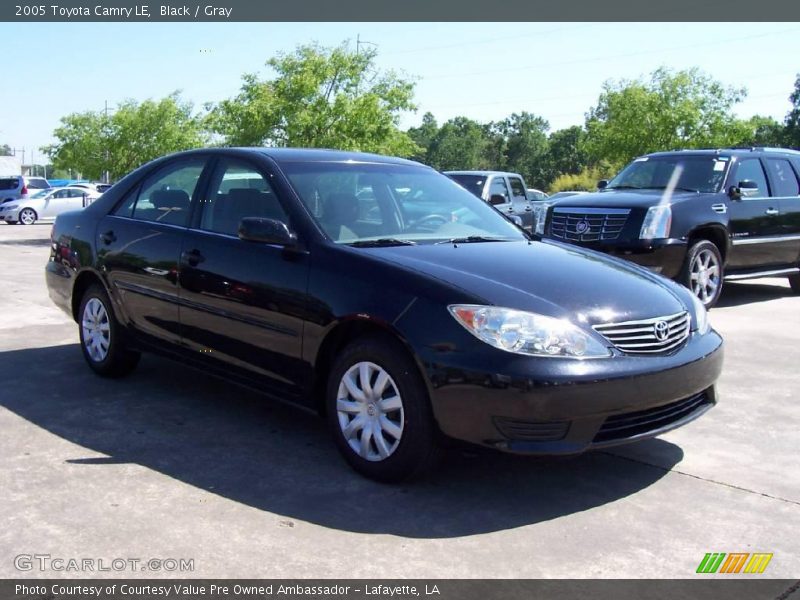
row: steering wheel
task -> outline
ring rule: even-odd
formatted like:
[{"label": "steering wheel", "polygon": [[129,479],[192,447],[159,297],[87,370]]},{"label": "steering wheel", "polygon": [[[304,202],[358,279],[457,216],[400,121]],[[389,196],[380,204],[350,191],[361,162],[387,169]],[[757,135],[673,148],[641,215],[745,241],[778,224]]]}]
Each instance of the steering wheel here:
[{"label": "steering wheel", "polygon": [[438,227],[447,223],[450,222],[450,218],[444,215],[438,214],[431,214],[421,218],[413,224],[412,229],[424,228],[433,231]]}]

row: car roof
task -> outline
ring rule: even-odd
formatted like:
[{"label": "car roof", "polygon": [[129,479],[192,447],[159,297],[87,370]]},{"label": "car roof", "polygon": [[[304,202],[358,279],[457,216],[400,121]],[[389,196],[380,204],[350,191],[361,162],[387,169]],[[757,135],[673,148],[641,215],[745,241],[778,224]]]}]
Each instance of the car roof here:
[{"label": "car roof", "polygon": [[755,153],[784,154],[796,156],[800,156],[800,152],[791,149],[772,147],[732,147],[730,148],[683,149],[679,150],[657,152],[644,155],[648,157],[673,156],[677,154],[688,155],[709,155],[714,156],[718,155],[733,156],[749,155]]},{"label": "car roof", "polygon": [[519,174],[510,172],[490,170],[458,170],[456,171],[443,171],[444,174],[449,175],[468,175],[481,176],[496,175],[519,176]]},{"label": "car roof", "polygon": [[430,167],[417,162],[401,158],[370,153],[348,151],[329,149],[246,147],[234,147],[232,148],[209,148],[185,151],[171,155],[173,157],[190,155],[199,153],[230,154],[245,152],[267,156],[278,163],[301,162],[339,162],[372,163]]}]

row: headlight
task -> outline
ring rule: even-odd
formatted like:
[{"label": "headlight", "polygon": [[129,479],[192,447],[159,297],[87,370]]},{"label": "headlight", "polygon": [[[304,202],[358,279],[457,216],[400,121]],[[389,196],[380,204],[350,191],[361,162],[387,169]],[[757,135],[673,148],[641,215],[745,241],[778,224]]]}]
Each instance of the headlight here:
[{"label": "headlight", "polygon": [[548,210],[551,205],[546,202],[537,202],[533,204],[533,217],[534,223],[533,228],[533,232],[538,235],[544,235],[546,219]]},{"label": "headlight", "polygon": [[669,237],[672,216],[670,206],[655,206],[649,208],[643,222],[640,233],[640,239],[657,239]]},{"label": "headlight", "polygon": [[566,320],[553,318],[533,313],[498,307],[474,305],[450,305],[448,309],[458,322],[477,338],[494,347],[512,353],[544,357],[597,358],[611,356],[609,349],[590,335]]},{"label": "headlight", "polygon": [[708,316],[708,311],[699,298],[692,293],[691,295],[694,309],[694,327],[700,335],[707,333],[710,327]]}]

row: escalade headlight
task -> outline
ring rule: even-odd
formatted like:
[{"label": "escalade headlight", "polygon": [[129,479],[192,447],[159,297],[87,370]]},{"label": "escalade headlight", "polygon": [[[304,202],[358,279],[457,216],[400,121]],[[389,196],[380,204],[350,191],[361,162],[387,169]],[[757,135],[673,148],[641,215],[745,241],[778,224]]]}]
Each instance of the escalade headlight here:
[{"label": "escalade headlight", "polygon": [[544,235],[547,215],[548,210],[551,205],[546,202],[537,202],[533,204],[533,233],[539,235]]},{"label": "escalade headlight", "polygon": [[654,239],[669,238],[672,216],[670,206],[655,206],[649,208],[643,222],[640,232],[640,239]]},{"label": "escalade headlight", "polygon": [[611,352],[606,346],[586,332],[564,319],[557,319],[534,313],[499,307],[475,305],[451,305],[447,307],[456,320],[478,339],[496,348],[513,353],[540,357],[599,358],[611,356]]}]

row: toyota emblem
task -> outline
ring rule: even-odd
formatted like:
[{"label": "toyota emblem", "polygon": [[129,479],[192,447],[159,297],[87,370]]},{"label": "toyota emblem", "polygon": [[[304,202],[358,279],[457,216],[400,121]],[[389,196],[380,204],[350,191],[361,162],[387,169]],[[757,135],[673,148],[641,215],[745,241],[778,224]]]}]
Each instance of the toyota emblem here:
[{"label": "toyota emblem", "polygon": [[577,233],[582,234],[587,232],[590,228],[590,224],[585,220],[581,220],[575,225],[575,229]]},{"label": "toyota emblem", "polygon": [[668,338],[669,332],[669,324],[665,321],[659,321],[654,324],[653,328],[655,337],[659,341],[664,341]]}]

